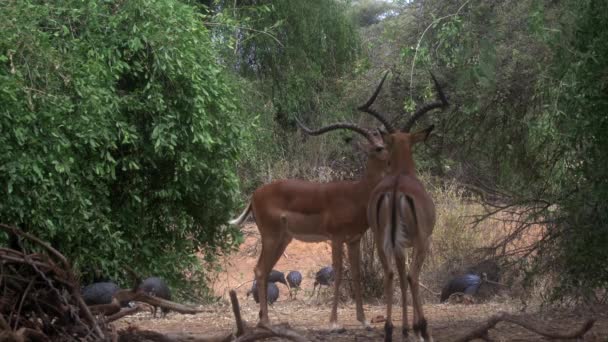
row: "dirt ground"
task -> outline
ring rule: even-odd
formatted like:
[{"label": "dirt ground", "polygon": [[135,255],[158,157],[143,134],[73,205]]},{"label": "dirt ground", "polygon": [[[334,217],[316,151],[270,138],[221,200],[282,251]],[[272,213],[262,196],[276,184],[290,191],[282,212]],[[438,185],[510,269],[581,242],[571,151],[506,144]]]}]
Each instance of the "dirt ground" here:
[{"label": "dirt ground", "polygon": [[[281,271],[298,270],[304,275],[303,290],[296,299],[289,299],[287,288],[279,284],[280,298],[270,309],[270,318],[273,323],[287,322],[296,330],[308,337],[323,341],[382,341],[384,322],[372,323],[372,331],[362,328],[355,318],[355,310],[353,301],[340,304],[338,312],[339,321],[346,329],[345,333],[329,332],[328,323],[331,306],[331,290],[324,290],[320,297],[310,298],[315,272],[322,267],[331,264],[331,251],[328,243],[305,243],[293,241],[275,268]],[[246,298],[259,252],[256,248],[257,240],[255,224],[244,228],[247,237],[239,252],[225,260],[226,271],[214,285],[214,291],[224,299],[217,303],[204,307],[205,312],[195,315],[185,315],[170,313],[163,319],[152,319],[148,313],[142,313],[119,321],[118,328],[133,326],[143,330],[150,330],[168,334],[185,333],[192,335],[211,335],[226,334],[235,330],[234,319],[227,296],[228,289],[236,288],[244,320],[251,325],[257,323],[258,305],[250,298]],[[575,330],[589,318],[596,318],[595,326],[585,335],[583,341],[608,341],[608,306],[573,310],[560,309],[544,310],[529,306],[523,312],[521,303],[503,298],[493,302],[472,305],[452,304],[425,304],[424,309],[435,341],[451,341],[473,328],[478,326],[492,315],[502,311],[512,313],[532,322],[539,322],[551,332],[562,332]],[[541,341],[545,339],[518,326],[502,322],[489,332],[492,341]],[[385,314],[385,306],[379,302],[365,303],[365,312],[368,320]],[[399,306],[394,306],[395,337],[401,326],[401,311]]]}]

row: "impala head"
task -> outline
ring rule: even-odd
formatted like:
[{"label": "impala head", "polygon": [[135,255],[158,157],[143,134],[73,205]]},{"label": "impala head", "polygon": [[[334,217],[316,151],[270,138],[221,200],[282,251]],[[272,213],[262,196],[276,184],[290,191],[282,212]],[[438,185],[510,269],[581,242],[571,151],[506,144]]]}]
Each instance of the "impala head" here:
[{"label": "impala head", "polygon": [[360,145],[368,157],[368,161],[367,166],[368,172],[372,170],[379,172],[383,172],[386,168],[389,157],[382,134],[377,130],[368,130],[350,123],[337,123],[320,128],[316,130],[312,130],[305,126],[300,120],[296,118],[296,121],[299,127],[306,133],[310,135],[320,135],[327,132],[340,129],[345,129],[353,131],[363,136],[367,140]]},{"label": "impala head", "polygon": [[432,73],[431,74],[437,93],[438,97],[436,101],[426,104],[419,108],[410,118],[403,128],[397,129],[382,115],[370,107],[377,97],[388,74],[388,70],[373,94],[367,102],[358,108],[360,110],[372,115],[382,123],[387,130],[382,132],[382,137],[390,156],[389,161],[389,167],[391,171],[402,170],[414,172],[414,163],[412,157],[412,147],[417,143],[426,141],[434,127],[434,124],[422,130],[411,133],[411,129],[417,120],[429,111],[438,108],[444,108],[448,106],[448,101],[438,82]]}]

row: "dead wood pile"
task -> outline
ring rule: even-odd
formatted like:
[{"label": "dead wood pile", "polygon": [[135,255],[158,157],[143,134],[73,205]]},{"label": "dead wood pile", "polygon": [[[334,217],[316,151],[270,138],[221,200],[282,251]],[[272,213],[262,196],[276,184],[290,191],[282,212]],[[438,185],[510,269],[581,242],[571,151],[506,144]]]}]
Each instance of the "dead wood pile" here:
[{"label": "dead wood pile", "polygon": [[0,341],[118,341],[118,334],[108,323],[125,316],[142,310],[145,306],[138,304],[132,308],[121,309],[120,302],[136,301],[162,307],[181,313],[192,314],[200,312],[198,309],[147,295],[135,290],[119,290],[114,296],[111,304],[87,306],[80,293],[80,284],[67,259],[58,251],[45,242],[14,227],[0,223],[0,229],[8,233],[18,244],[18,248],[0,248]]}]

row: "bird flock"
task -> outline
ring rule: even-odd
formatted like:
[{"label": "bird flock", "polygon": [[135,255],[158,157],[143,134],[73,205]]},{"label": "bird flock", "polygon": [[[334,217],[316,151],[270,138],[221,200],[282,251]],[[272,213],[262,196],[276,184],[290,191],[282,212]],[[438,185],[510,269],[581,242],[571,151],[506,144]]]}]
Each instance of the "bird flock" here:
[{"label": "bird flock", "polygon": [[[282,283],[287,289],[289,294],[289,298],[294,299],[297,297],[297,293],[301,290],[301,286],[303,278],[302,274],[298,271],[295,270],[288,272],[287,276],[282,272],[273,269],[270,273],[268,278],[267,295],[267,300],[269,304],[272,304],[278,300],[280,291],[276,283]],[[318,286],[320,290],[322,285],[330,287],[333,283],[334,279],[334,269],[330,266],[325,266],[318,271],[315,276],[315,281],[311,298]],[[251,289],[247,292],[247,296],[252,295],[256,303],[259,303],[258,290],[256,281],[254,279]],[[317,297],[319,293],[317,290]]]},{"label": "bird flock", "polygon": [[[268,303],[272,304],[278,300],[280,291],[277,283],[283,284],[287,289],[289,294],[289,298],[296,299],[298,293],[301,289],[303,276],[299,271],[295,270],[289,271],[286,277],[284,273],[277,270],[272,270],[268,278],[267,295]],[[110,304],[113,296],[120,288],[116,283],[108,279],[102,281],[94,282],[81,288],[81,293],[86,304],[91,305]],[[171,301],[171,292],[169,287],[165,281],[159,277],[149,277],[141,282],[138,286],[138,290],[150,295]],[[327,266],[320,269],[316,274],[312,296],[317,288],[323,286],[332,286],[334,278],[334,272],[332,266]],[[256,281],[254,280],[251,288],[247,293],[248,298],[251,294],[256,303],[259,303],[258,291]],[[160,317],[164,318],[169,310],[162,308]],[[157,307],[153,307],[151,313],[154,319],[157,315]],[[132,303],[125,302],[119,304],[123,307],[130,306]]]}]

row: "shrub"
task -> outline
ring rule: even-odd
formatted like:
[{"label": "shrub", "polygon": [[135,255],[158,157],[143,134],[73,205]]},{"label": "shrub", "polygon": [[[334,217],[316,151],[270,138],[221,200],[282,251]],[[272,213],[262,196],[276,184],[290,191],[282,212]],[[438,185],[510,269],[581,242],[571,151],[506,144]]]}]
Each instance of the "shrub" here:
[{"label": "shrub", "polygon": [[196,254],[203,250],[207,262],[213,262],[216,253],[229,248],[239,241],[239,232],[222,226],[233,206],[237,184],[233,162],[240,148],[240,136],[233,122],[238,112],[234,97],[213,52],[211,40],[195,9],[178,1],[152,1],[140,0],[123,2],[67,1],[56,2],[10,2],[0,5],[0,30],[3,34],[0,49],[0,183],[5,195],[0,205],[0,215],[5,223],[17,224],[57,247],[82,271],[86,281],[99,272],[116,279],[124,278],[120,270],[129,265],[144,275],[159,275],[178,283],[186,280],[185,270],[191,278],[203,278]]}]

